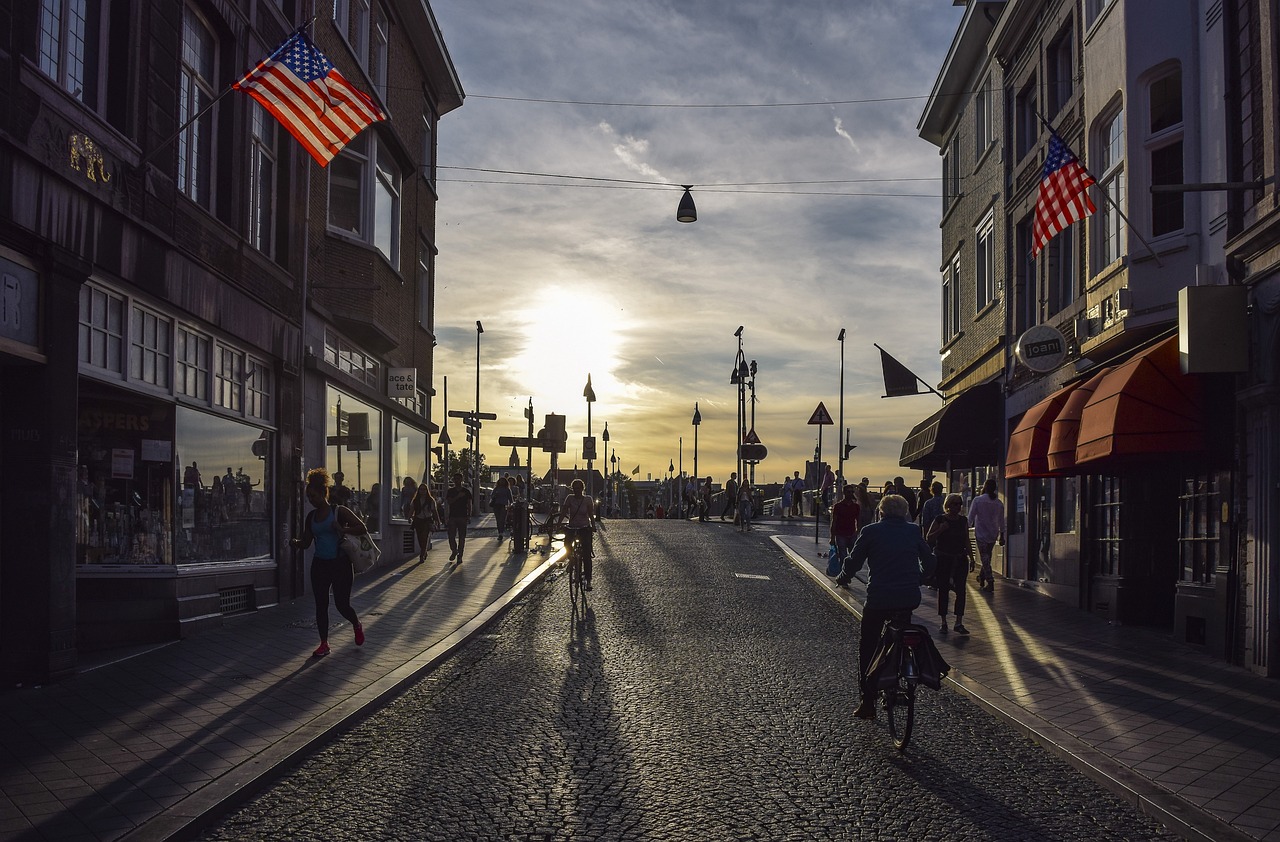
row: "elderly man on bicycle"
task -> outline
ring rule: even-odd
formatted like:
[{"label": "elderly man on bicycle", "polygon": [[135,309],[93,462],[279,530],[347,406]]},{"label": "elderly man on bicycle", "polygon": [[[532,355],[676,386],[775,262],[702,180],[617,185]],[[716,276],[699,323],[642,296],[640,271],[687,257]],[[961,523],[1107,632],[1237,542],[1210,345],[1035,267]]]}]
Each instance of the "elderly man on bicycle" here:
[{"label": "elderly man on bicycle", "polygon": [[910,509],[906,498],[896,494],[886,494],[879,503],[880,521],[862,528],[837,580],[839,586],[847,588],[850,580],[866,562],[868,566],[867,593],[860,628],[860,678],[861,702],[854,714],[860,719],[874,719],[876,691],[867,672],[882,637],[885,624],[897,616],[909,613],[921,603],[920,585],[922,575],[932,575],[936,560],[918,525],[908,520]]},{"label": "elderly man on bicycle", "polygon": [[580,479],[575,479],[571,484],[570,493],[565,499],[561,507],[561,512],[566,518],[566,534],[575,536],[579,542],[584,589],[588,591],[592,590],[592,538],[594,530],[594,501],[584,495],[585,483]]}]

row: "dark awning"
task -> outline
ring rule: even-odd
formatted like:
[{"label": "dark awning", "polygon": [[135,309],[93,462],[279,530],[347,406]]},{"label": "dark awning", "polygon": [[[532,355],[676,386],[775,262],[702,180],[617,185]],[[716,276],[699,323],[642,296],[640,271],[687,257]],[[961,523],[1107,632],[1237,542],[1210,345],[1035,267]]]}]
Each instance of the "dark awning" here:
[{"label": "dark awning", "polygon": [[1069,396],[1079,384],[1073,384],[1059,390],[1047,398],[1028,409],[1010,436],[1006,460],[1005,479],[1053,475],[1048,464],[1048,453],[1053,424],[1066,403]]},{"label": "dark awning", "polygon": [[1068,396],[1052,423],[1047,455],[1047,469],[1055,475],[1073,475],[1081,473],[1076,467],[1075,450],[1082,412],[1097,387],[1112,369],[1104,368],[1088,380],[1078,384]]},{"label": "dark awning", "polygon": [[1082,411],[1074,457],[1078,464],[1111,458],[1158,456],[1171,453],[1198,452],[1204,448],[1203,397],[1199,377],[1181,373],[1177,336],[1172,336],[1136,355],[1106,374]]},{"label": "dark awning", "polygon": [[966,468],[998,464],[1004,423],[1001,384],[994,381],[970,388],[953,398],[938,411],[915,427],[903,443],[899,465],[918,470],[944,471],[948,468]]}]

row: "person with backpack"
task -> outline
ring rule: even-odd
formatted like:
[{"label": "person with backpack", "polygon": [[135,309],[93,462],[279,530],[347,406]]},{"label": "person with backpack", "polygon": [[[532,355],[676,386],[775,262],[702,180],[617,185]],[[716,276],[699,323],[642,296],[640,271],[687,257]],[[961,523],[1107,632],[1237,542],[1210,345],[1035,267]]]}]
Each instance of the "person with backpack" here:
[{"label": "person with backpack", "polygon": [[355,573],[350,560],[342,554],[340,544],[346,534],[360,535],[369,533],[367,527],[356,514],[346,507],[330,502],[330,476],[324,468],[314,468],[308,472],[305,487],[306,498],[313,507],[304,520],[302,538],[294,537],[290,543],[296,549],[305,549],[315,544],[310,571],[320,643],[312,655],[317,658],[331,654],[328,639],[329,623],[328,610],[329,594],[332,589],[334,604],[340,614],[351,623],[354,629],[356,646],[361,646],[365,641],[364,630],[350,600]]},{"label": "person with backpack", "polygon": [[940,633],[948,634],[947,614],[950,591],[955,593],[954,612],[955,616],[954,629],[957,634],[968,636],[969,632],[963,624],[963,616],[966,604],[967,573],[974,569],[975,563],[972,545],[970,540],[968,518],[962,514],[963,502],[961,495],[953,493],[946,496],[943,506],[943,514],[937,515],[927,526],[926,541],[935,549],[936,563],[934,579],[937,589],[937,604],[940,617]]}]

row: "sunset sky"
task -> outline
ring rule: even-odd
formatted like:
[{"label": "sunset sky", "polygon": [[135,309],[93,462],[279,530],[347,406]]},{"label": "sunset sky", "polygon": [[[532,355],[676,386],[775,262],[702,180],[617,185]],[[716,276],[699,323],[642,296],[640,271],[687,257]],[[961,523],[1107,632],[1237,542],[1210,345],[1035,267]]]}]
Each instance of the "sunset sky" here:
[{"label": "sunset sky", "polygon": [[[450,410],[475,408],[476,319],[485,325],[480,348],[480,410],[500,417],[485,424],[482,449],[491,464],[508,462],[497,436],[526,434],[525,407],[532,396],[538,428],[549,412],[566,415],[570,443],[560,467],[586,466],[579,454],[588,419],[583,390],[589,373],[597,400],[591,407],[592,432],[598,439],[606,421],[620,468],[659,478],[673,461],[693,471],[695,402],[700,412],[698,471],[721,482],[733,468],[738,392],[731,382],[741,324],[745,358],[757,361],[755,431],[770,453],[756,471],[757,481],[777,482],[812,458],[819,427],[806,424],[820,401],[839,420],[841,331],[844,327],[844,420],[856,449],[844,472],[850,478],[920,477],[897,466],[903,437],[941,404],[934,394],[884,399],[877,342],[932,385],[939,379],[940,158],[936,148],[917,137],[916,127],[963,10],[940,0],[707,0],[689,3],[588,0],[436,0],[432,5],[468,99],[439,126],[435,389],[439,424],[446,377]],[[684,225],[674,219],[684,183],[693,185],[699,221]],[[835,464],[838,429],[823,427],[823,458]],[[453,418],[447,426],[456,448],[466,432]],[[547,455],[534,451],[534,471],[548,468]]]}]

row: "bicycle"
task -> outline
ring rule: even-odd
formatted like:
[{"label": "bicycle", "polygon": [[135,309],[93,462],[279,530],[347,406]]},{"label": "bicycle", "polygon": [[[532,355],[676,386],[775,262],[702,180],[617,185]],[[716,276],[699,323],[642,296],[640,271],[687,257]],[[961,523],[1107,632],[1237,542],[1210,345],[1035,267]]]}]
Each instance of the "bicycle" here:
[{"label": "bicycle", "polygon": [[584,578],[583,570],[584,562],[582,555],[583,547],[579,532],[571,529],[571,534],[566,535],[565,541],[567,565],[569,580],[570,603],[576,606],[580,594],[585,601]]},{"label": "bicycle", "polygon": [[933,648],[928,631],[922,626],[910,622],[911,612],[907,611],[895,615],[886,624],[879,647],[872,659],[870,671],[875,676],[888,720],[888,729],[896,749],[900,752],[905,750],[911,739],[915,718],[916,691],[922,682],[936,690],[940,687],[940,679],[950,669]]}]

